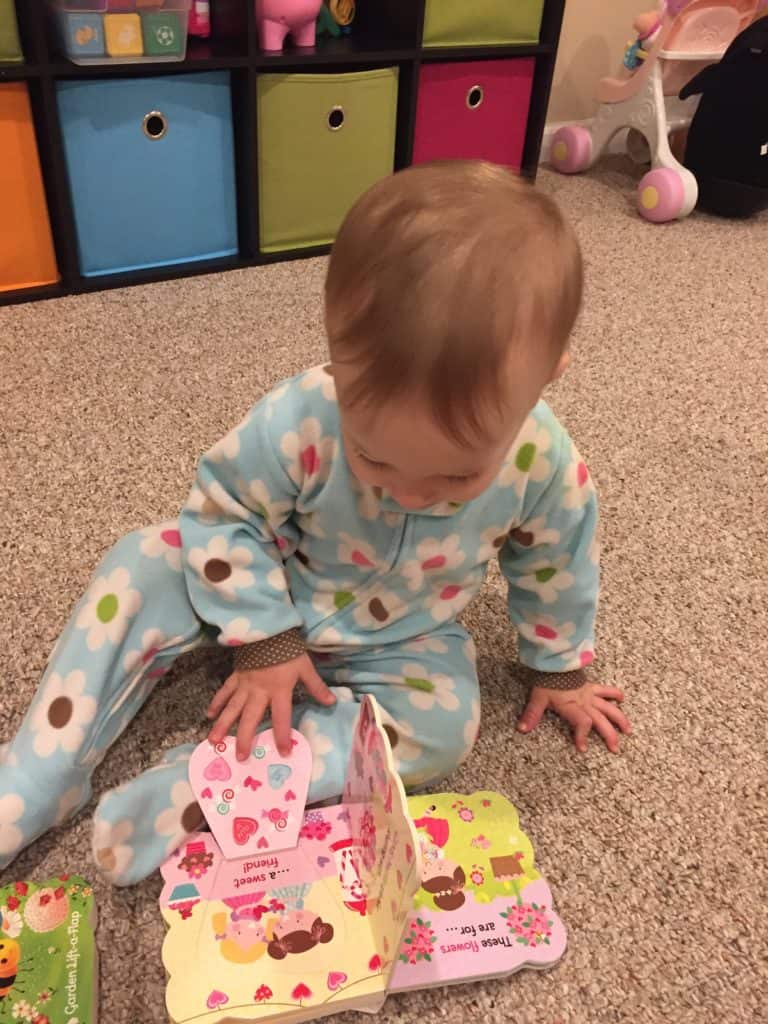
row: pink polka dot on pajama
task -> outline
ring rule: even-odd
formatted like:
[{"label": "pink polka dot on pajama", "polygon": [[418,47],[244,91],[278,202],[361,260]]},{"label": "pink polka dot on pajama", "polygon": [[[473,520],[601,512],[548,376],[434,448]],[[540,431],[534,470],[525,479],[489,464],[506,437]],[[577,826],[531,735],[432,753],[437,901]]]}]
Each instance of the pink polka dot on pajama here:
[{"label": "pink polka dot on pajama", "polygon": [[162,541],[170,547],[180,549],[182,545],[182,541],[180,531],[177,529],[168,529],[162,531],[160,535]]}]

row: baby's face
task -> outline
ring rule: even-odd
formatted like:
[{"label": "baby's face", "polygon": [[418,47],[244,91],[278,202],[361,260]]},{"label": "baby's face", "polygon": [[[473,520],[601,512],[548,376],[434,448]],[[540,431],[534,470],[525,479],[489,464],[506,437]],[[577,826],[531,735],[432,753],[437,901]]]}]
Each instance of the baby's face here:
[{"label": "baby's face", "polygon": [[413,402],[392,405],[372,414],[370,409],[345,408],[343,400],[346,367],[333,367],[340,401],[342,432],[347,460],[354,475],[363,483],[384,489],[403,509],[413,511],[422,510],[443,502],[463,503],[478,497],[494,480],[511,445],[539,397],[540,389],[534,388],[520,395],[510,407],[506,416],[495,425],[489,442],[466,447],[445,434],[426,409]]}]

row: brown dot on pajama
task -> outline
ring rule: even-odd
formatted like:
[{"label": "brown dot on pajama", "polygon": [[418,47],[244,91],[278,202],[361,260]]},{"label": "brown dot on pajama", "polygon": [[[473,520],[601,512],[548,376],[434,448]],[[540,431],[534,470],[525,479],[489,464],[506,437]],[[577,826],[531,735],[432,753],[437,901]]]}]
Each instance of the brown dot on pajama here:
[{"label": "brown dot on pajama", "polygon": [[48,711],[48,721],[53,728],[60,729],[65,727],[69,722],[72,716],[73,710],[72,700],[64,695],[55,699],[50,705]]},{"label": "brown dot on pajama", "polygon": [[503,546],[505,539],[506,539],[504,535],[496,537],[493,541],[493,548],[499,549]]},{"label": "brown dot on pajama", "polygon": [[112,847],[107,847],[99,850],[96,855],[96,859],[101,868],[108,872],[112,872],[116,865],[116,857]]},{"label": "brown dot on pajama", "polygon": [[519,528],[511,531],[510,536],[516,542],[523,546],[528,547],[532,545],[534,540],[534,534]]},{"label": "brown dot on pajama", "polygon": [[232,572],[232,568],[230,564],[223,560],[219,559],[212,559],[206,562],[204,569],[205,576],[210,582],[215,583],[223,582],[231,576]]},{"label": "brown dot on pajama", "polygon": [[309,559],[301,550],[296,550],[295,555],[298,561],[299,561],[305,566],[309,566]]},{"label": "brown dot on pajama", "polygon": [[378,598],[374,598],[369,603],[368,608],[370,613],[377,622],[384,622],[388,620],[389,614],[382,601]]},{"label": "brown dot on pajama", "polygon": [[389,740],[391,748],[394,750],[398,744],[399,740],[399,735],[394,727],[388,724],[384,724],[383,728]]},{"label": "brown dot on pajama", "polygon": [[204,817],[200,808],[197,802],[193,802],[186,807],[181,817],[181,824],[186,833],[196,831],[203,822]]}]

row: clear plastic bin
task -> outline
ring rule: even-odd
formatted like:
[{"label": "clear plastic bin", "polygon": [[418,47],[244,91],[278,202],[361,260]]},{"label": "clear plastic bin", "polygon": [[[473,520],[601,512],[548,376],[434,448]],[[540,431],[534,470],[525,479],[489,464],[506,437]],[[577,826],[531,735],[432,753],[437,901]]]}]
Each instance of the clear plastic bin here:
[{"label": "clear plastic bin", "polygon": [[173,62],[183,61],[186,56],[188,21],[191,0],[48,0],[57,22],[60,42],[64,54],[73,62],[79,65]]}]

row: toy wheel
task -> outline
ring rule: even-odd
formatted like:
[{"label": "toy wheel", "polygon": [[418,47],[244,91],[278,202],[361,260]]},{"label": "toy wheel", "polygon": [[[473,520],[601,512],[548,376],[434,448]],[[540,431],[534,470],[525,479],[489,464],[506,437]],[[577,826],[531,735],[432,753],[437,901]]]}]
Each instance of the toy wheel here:
[{"label": "toy wheel", "polygon": [[677,219],[684,209],[686,197],[683,179],[678,172],[669,168],[658,168],[649,172],[642,178],[638,188],[637,204],[640,215],[645,219],[655,223],[663,223]]},{"label": "toy wheel", "polygon": [[589,166],[592,156],[592,137],[589,131],[579,126],[566,126],[559,129],[553,137],[550,157],[552,165],[561,173],[569,174],[581,172]]}]

